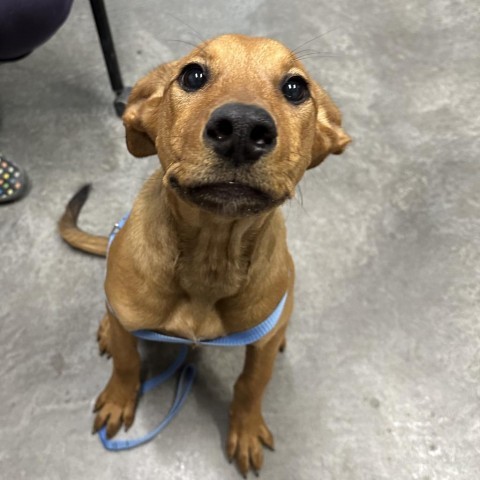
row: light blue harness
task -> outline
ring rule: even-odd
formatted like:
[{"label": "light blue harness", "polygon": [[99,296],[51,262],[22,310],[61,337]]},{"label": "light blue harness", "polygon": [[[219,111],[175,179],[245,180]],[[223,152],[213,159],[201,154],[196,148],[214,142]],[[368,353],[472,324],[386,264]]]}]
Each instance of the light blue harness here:
[{"label": "light blue harness", "polygon": [[[116,440],[108,439],[106,433],[106,426],[99,431],[99,437],[106,450],[115,451],[130,449],[146,443],[154,438],[171,422],[183,405],[192,387],[196,371],[193,365],[184,363],[188,352],[188,345],[199,345],[228,347],[233,346],[245,346],[256,342],[272,330],[277,323],[283,311],[287,296],[286,292],[273,312],[260,324],[248,330],[209,340],[200,340],[196,341],[184,338],[166,335],[150,330],[139,330],[132,332],[138,338],[150,341],[181,344],[181,350],[172,364],[162,373],[144,382],[141,386],[139,392],[139,397],[147,393],[169,379],[180,369],[180,373],[174,401],[168,413],[159,425],[153,430],[145,435],[135,439]],[[109,247],[118,232],[124,225],[128,217],[128,213],[115,226],[109,238]]]}]

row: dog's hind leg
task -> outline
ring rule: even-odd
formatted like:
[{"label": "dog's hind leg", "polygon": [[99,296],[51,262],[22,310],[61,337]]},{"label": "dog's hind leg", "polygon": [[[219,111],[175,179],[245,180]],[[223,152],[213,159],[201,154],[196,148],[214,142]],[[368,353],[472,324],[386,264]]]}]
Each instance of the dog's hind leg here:
[{"label": "dog's hind leg", "polygon": [[133,422],[137,400],[137,396],[140,385],[140,358],[137,348],[137,341],[134,336],[125,330],[120,323],[111,313],[107,312],[102,322],[108,322],[108,347],[113,359],[113,372],[107,385],[97,399],[95,406],[96,415],[93,430],[97,431],[106,425],[106,433],[109,438],[115,435],[123,423],[127,430]]},{"label": "dog's hind leg", "polygon": [[106,313],[102,319],[98,328],[97,333],[97,340],[99,348],[99,352],[102,357],[105,353],[109,359],[111,357],[110,348],[110,330],[109,315]]}]

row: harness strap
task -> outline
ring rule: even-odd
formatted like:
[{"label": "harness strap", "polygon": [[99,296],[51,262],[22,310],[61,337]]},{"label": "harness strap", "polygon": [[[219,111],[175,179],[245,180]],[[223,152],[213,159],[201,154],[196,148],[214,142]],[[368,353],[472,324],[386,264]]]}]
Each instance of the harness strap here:
[{"label": "harness strap", "polygon": [[214,339],[208,340],[194,340],[162,334],[151,330],[137,330],[132,333],[137,337],[146,340],[158,342],[163,342],[188,345],[219,346],[223,347],[242,346],[248,345],[254,343],[263,337],[273,329],[277,323],[283,311],[287,296],[286,292],[273,312],[261,323],[254,327],[244,331],[235,333]]}]

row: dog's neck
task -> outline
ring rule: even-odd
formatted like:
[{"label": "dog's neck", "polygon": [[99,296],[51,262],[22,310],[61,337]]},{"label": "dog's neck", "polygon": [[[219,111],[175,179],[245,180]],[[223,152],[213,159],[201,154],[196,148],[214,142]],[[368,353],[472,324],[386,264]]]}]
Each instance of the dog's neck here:
[{"label": "dog's neck", "polygon": [[183,290],[194,296],[214,302],[221,298],[228,297],[239,293],[251,279],[250,267],[258,256],[268,257],[275,249],[275,241],[269,227],[276,216],[275,210],[251,217],[235,218],[222,217],[202,210],[181,200],[171,191],[162,188],[160,199],[164,211],[168,217],[168,228],[172,237],[176,238],[175,246],[176,250],[175,277]]},{"label": "dog's neck", "polygon": [[164,197],[165,203],[171,214],[172,225],[178,236],[181,254],[187,254],[194,258],[199,252],[209,256],[214,263],[223,261],[234,262],[241,257],[250,256],[259,239],[275,212],[271,211],[253,216],[236,218],[217,215],[191,205],[180,199],[172,191],[164,191]]},{"label": "dog's neck", "polygon": [[137,218],[142,220],[137,226],[143,231],[142,242],[135,238],[135,255],[137,264],[150,276],[159,277],[159,281],[177,284],[182,291],[210,302],[239,293],[258,275],[263,276],[265,272],[251,272],[250,265],[265,265],[269,258],[280,250],[286,250],[285,235],[281,213],[276,209],[258,215],[239,218],[226,218],[203,210],[182,200],[173,192],[162,184],[162,173],[158,170],[146,183],[132,212],[133,222]]}]

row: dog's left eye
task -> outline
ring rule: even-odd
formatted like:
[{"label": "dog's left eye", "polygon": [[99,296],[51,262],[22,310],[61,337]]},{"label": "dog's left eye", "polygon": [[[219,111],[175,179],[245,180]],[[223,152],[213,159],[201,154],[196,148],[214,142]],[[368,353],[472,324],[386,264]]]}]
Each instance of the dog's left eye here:
[{"label": "dog's left eye", "polygon": [[285,81],[282,87],[282,92],[285,98],[290,102],[295,104],[299,104],[304,102],[308,98],[309,94],[308,86],[306,81],[300,76],[292,76]]},{"label": "dog's left eye", "polygon": [[207,81],[207,77],[206,73],[204,69],[201,65],[193,63],[194,64],[189,64],[184,67],[179,77],[179,82],[182,88],[186,91],[190,92],[195,91],[200,89],[204,86]]}]

